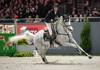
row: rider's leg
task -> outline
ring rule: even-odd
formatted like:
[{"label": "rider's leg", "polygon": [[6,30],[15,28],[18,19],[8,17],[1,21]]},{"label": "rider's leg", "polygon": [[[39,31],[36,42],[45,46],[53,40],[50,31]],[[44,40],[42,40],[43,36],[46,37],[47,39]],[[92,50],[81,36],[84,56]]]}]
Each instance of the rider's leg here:
[{"label": "rider's leg", "polygon": [[62,46],[64,45],[59,42],[60,41],[55,40],[53,41],[60,46]]},{"label": "rider's leg", "polygon": [[[75,44],[71,43],[68,42],[68,40],[65,35],[58,35],[56,39],[53,41],[60,46],[74,46],[72,47],[76,46]],[[77,47],[75,47],[75,48],[76,48]]]}]

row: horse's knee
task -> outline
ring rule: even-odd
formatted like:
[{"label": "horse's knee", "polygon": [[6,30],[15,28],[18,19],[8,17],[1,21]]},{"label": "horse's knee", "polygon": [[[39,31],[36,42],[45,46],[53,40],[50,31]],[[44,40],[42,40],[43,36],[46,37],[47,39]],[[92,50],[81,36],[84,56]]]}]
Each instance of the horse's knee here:
[{"label": "horse's knee", "polygon": [[43,58],[44,56],[45,58],[46,53],[40,53],[39,55]]},{"label": "horse's knee", "polygon": [[45,57],[46,54],[47,53],[42,50],[37,50],[38,54],[42,57]]}]

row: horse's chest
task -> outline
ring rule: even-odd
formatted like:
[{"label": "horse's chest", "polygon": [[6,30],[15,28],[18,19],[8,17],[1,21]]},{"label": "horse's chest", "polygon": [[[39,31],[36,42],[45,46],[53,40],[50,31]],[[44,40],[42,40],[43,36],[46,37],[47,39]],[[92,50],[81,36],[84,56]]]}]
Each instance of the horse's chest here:
[{"label": "horse's chest", "polygon": [[43,37],[44,41],[49,41],[50,40],[50,36],[46,34],[45,33]]}]

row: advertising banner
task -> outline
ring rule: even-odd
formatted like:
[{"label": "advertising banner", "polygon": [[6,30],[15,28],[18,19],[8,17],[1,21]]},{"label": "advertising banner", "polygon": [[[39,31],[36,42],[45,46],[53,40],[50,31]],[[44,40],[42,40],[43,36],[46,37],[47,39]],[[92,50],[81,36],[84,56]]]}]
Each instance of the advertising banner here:
[{"label": "advertising banner", "polygon": [[28,28],[28,30],[32,32],[33,33],[35,33],[42,29],[47,25],[39,23],[31,24],[23,24],[17,23],[16,26],[16,33],[17,35],[20,34],[21,30],[20,32],[20,28],[24,26]]},{"label": "advertising banner", "polygon": [[11,22],[0,22],[0,56],[11,56],[15,53],[16,49],[16,46],[11,46],[9,47],[5,44],[8,42],[9,38],[15,35],[15,24]]},{"label": "advertising banner", "polygon": [[11,33],[9,34],[15,33],[15,25],[13,24],[0,24],[0,33]]}]

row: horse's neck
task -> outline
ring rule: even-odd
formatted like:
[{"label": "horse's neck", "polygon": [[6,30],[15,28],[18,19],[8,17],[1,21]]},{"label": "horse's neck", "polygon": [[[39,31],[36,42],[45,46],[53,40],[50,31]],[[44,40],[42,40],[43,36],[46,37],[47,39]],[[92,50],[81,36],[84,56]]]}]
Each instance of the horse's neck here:
[{"label": "horse's neck", "polygon": [[44,30],[41,30],[39,31],[35,34],[35,39],[43,38]]},{"label": "horse's neck", "polygon": [[57,25],[57,32],[60,34],[66,34],[66,33],[63,22],[58,22]]},{"label": "horse's neck", "polygon": [[57,34],[57,22],[55,22],[51,24],[52,33],[55,34]]}]

